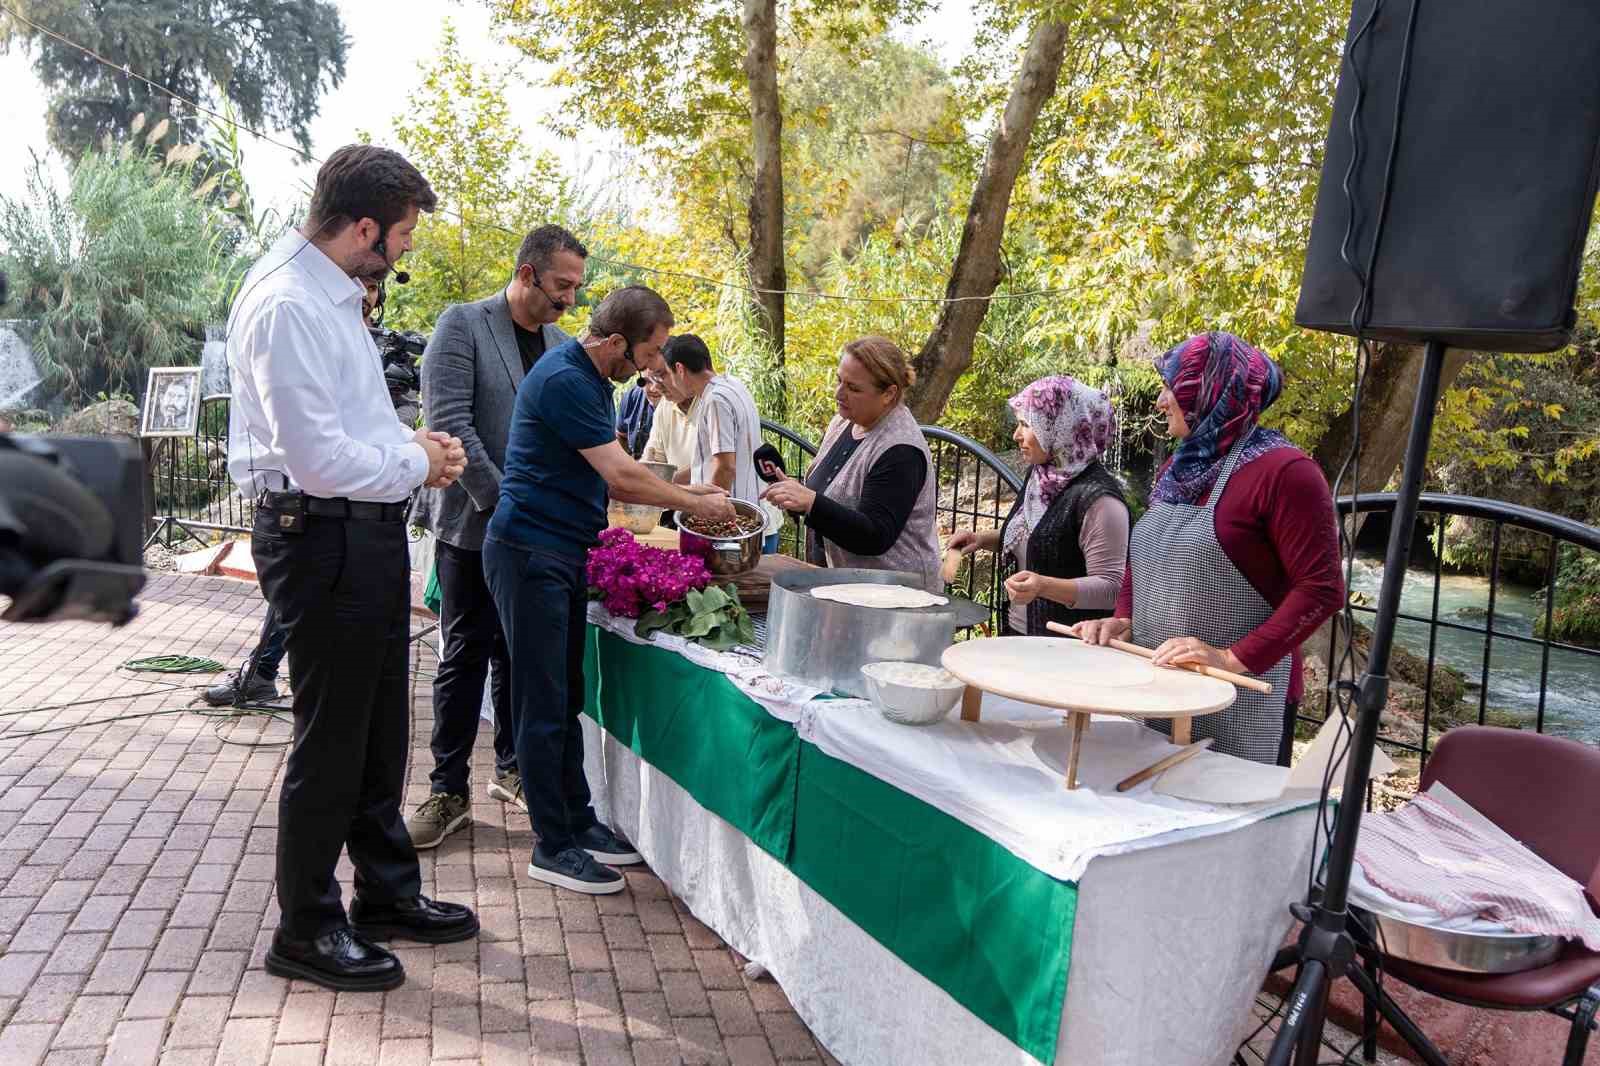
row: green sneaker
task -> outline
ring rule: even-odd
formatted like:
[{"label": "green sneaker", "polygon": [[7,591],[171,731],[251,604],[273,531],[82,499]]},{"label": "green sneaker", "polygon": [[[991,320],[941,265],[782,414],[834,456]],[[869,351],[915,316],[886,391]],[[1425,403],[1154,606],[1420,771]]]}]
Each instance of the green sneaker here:
[{"label": "green sneaker", "polygon": [[434,792],[423,802],[406,822],[407,831],[415,848],[424,849],[435,847],[449,834],[470,823],[470,801],[467,797]]},{"label": "green sneaker", "polygon": [[491,798],[507,803],[514,804],[526,812],[527,806],[523,791],[523,785],[519,770],[514,769],[504,774],[497,772],[494,781],[487,786],[487,793]]}]

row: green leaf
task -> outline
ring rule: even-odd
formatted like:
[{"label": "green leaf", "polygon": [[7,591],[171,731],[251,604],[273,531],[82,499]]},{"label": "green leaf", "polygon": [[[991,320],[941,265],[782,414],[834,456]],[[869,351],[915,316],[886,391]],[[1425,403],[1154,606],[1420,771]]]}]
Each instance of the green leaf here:
[{"label": "green leaf", "polygon": [[[706,587],[700,595],[700,602],[698,606],[691,604],[696,614],[702,611],[719,610],[735,601],[722,588],[712,585]],[[690,596],[696,595],[695,590],[690,590]]]}]

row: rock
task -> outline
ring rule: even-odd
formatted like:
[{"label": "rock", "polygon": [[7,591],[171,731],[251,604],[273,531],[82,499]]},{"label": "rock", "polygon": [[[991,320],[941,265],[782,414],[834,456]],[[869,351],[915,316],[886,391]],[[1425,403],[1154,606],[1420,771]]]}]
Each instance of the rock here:
[{"label": "rock", "polygon": [[97,403],[65,417],[51,431],[60,435],[87,436],[106,436],[119,435],[137,438],[139,432],[140,416],[138,407],[128,400],[116,399]]}]

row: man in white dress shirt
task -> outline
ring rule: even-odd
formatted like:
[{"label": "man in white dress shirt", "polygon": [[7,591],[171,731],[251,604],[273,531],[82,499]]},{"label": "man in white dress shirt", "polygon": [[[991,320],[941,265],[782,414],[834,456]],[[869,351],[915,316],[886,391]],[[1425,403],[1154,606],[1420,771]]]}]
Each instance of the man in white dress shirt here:
[{"label": "man in white dress shirt", "polygon": [[[418,863],[399,811],[410,732],[406,696],[410,575],[404,519],[409,494],[420,485],[447,485],[459,477],[467,462],[459,439],[402,426],[391,403],[378,354],[361,318],[362,274],[387,271],[408,249],[420,210],[433,210],[437,198],[420,172],[393,150],[353,144],[335,152],[320,169],[305,224],[286,234],[247,274],[231,314],[226,344],[233,392],[230,414],[229,471],[244,493],[258,500],[251,546],[263,593],[283,627],[294,668],[293,737],[280,798],[276,882],[282,917],[265,961],[269,972],[341,990],[391,989],[405,980],[399,959],[371,941],[399,937],[439,944],[475,936],[479,924],[470,909],[423,898]],[[355,866],[353,903],[347,916],[334,867],[346,847]]]}]

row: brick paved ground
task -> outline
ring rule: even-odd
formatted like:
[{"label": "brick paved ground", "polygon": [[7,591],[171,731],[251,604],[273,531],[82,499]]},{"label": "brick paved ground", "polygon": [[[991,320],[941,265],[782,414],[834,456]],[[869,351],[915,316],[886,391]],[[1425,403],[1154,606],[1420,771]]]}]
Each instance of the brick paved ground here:
[{"label": "brick paved ground", "polygon": [[[254,640],[263,607],[253,586],[222,579],[159,575],[145,591],[141,617],[121,631],[78,624],[0,628],[0,1064],[134,1063],[365,1066],[455,1062],[613,1064],[829,1062],[774,982],[745,980],[739,958],[673,900],[649,871],[629,872],[627,893],[593,900],[535,885],[522,872],[531,844],[526,820],[478,794],[474,827],[421,857],[425,893],[476,906],[484,927],[480,939],[458,945],[401,947],[408,983],[391,993],[339,994],[269,976],[260,966],[278,914],[271,883],[282,748],[225,745],[212,720],[184,711],[19,740],[17,733],[184,706],[193,690],[162,689],[166,676],[118,671],[117,663],[147,655],[184,652],[234,663]],[[417,684],[408,804],[425,795],[430,697],[425,676]],[[287,728],[260,720],[221,726],[232,740],[276,740]],[[146,691],[155,695],[21,715],[25,708]],[[485,735],[477,765],[489,765]],[[419,652],[423,674],[436,664]]]}]

